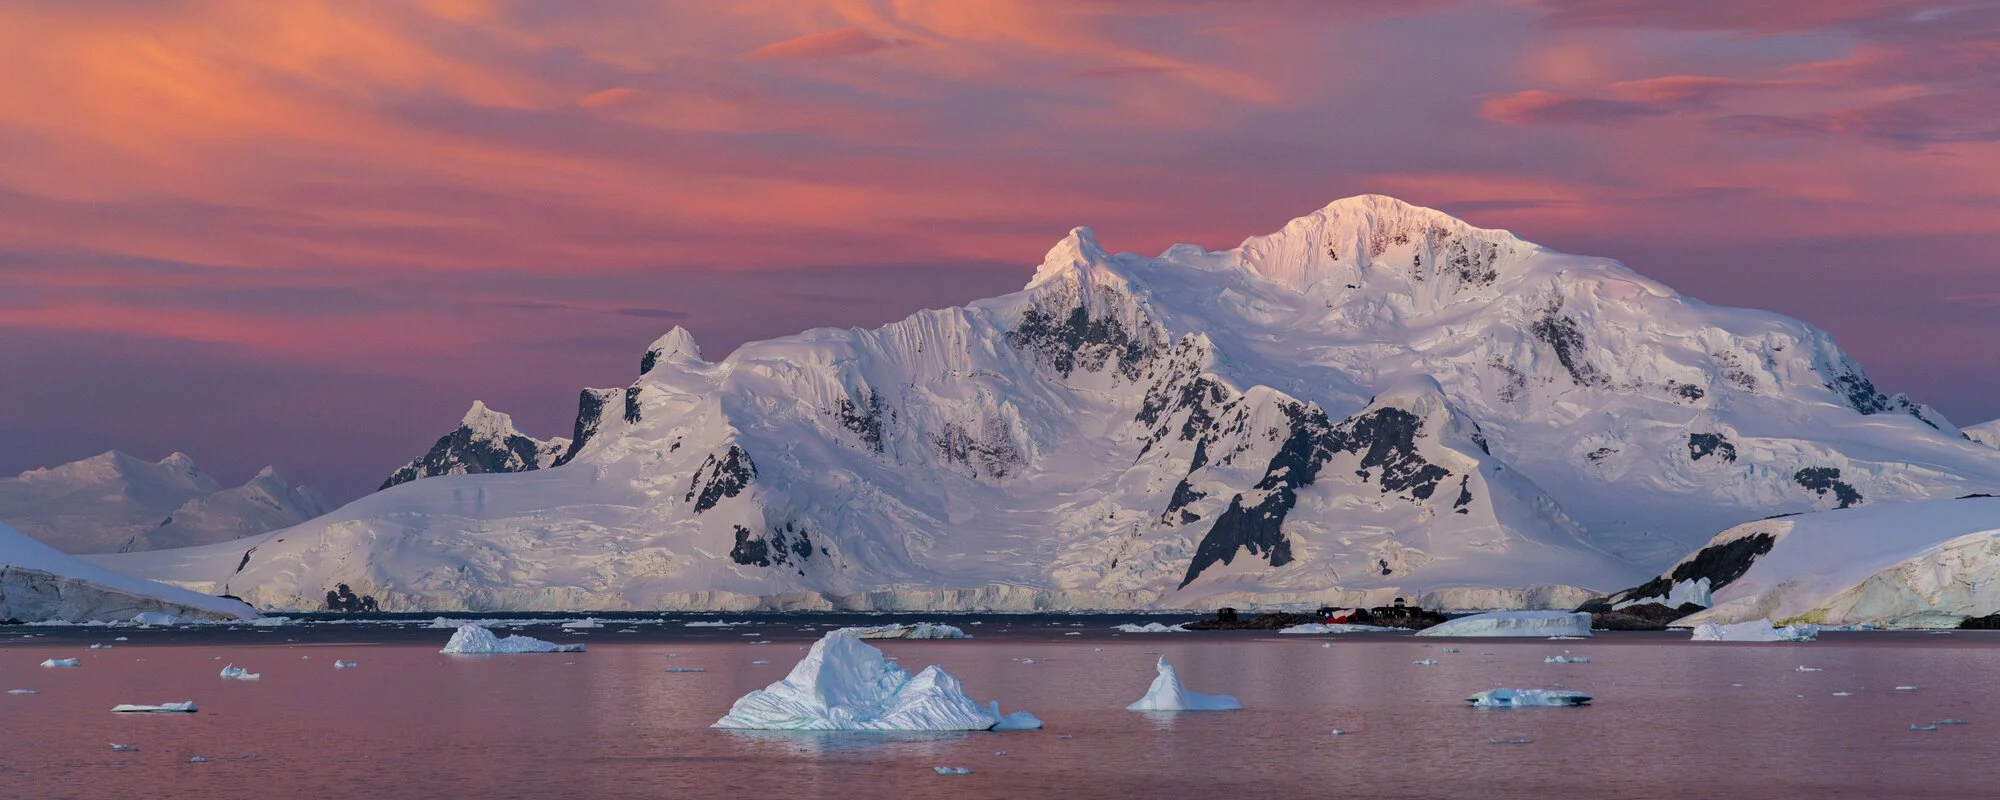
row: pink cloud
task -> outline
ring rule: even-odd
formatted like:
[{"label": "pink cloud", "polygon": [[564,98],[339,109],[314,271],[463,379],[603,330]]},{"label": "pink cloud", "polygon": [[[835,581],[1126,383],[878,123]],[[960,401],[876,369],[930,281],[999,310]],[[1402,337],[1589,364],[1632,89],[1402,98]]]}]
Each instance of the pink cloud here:
[{"label": "pink cloud", "polygon": [[913,44],[910,40],[900,39],[890,40],[879,38],[859,28],[846,27],[803,35],[764,45],[751,50],[745,57],[753,59],[784,60],[840,58],[864,55],[886,49]]}]

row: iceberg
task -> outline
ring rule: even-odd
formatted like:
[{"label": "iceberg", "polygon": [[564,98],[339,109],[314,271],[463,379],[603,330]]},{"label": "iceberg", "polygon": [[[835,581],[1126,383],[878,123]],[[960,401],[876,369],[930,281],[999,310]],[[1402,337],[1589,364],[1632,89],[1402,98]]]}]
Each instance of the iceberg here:
[{"label": "iceberg", "polygon": [[570,652],[585,652],[585,646],[581,644],[561,645],[520,635],[511,635],[503,639],[496,637],[488,629],[472,624],[465,624],[456,630],[447,644],[440,652],[447,654],[516,654]]},{"label": "iceberg", "polygon": [[110,710],[119,713],[194,713],[198,711],[196,704],[192,699],[187,701],[164,703],[156,705],[130,704],[122,704],[115,706]]},{"label": "iceberg", "polygon": [[1170,712],[1240,710],[1243,706],[1231,695],[1207,695],[1191,692],[1180,682],[1174,668],[1161,656],[1157,663],[1157,675],[1143,698],[1127,706],[1127,710]]},{"label": "iceberg", "polygon": [[233,666],[233,663],[225,666],[221,671],[220,676],[227,679],[250,681],[256,681],[261,679],[261,673],[250,673],[246,669]]},{"label": "iceberg", "polygon": [[358,662],[350,662],[337,659],[334,665],[335,669],[349,669],[356,668],[359,666]]},{"label": "iceberg", "polygon": [[711,726],[725,729],[839,731],[972,731],[993,729],[1000,721],[965,694],[958,680],[935,665],[926,668],[913,677],[883,657],[882,652],[849,631],[834,631],[821,638],[784,679],[739,698],[727,714]]},{"label": "iceberg", "polygon": [[562,629],[590,629],[603,628],[602,624],[593,618],[587,618],[587,619],[562,623],[559,627]]},{"label": "iceberg", "polygon": [[45,667],[79,667],[81,664],[79,659],[73,658],[66,658],[64,659],[49,659],[41,662],[40,666]]},{"label": "iceberg", "polygon": [[965,767],[937,766],[933,768],[937,775],[961,775],[972,774],[972,770]]},{"label": "iceberg", "polygon": [[1371,632],[1401,632],[1402,629],[1378,626],[1344,623],[1308,623],[1280,629],[1279,634],[1309,635],[1324,634],[1337,634]]},{"label": "iceberg", "polygon": [[1804,642],[1817,640],[1818,626],[1799,623],[1778,627],[1766,618],[1731,624],[1703,623],[1695,626],[1691,641],[1736,642]]},{"label": "iceberg", "polygon": [[863,639],[968,639],[972,637],[961,629],[950,625],[921,622],[909,625],[893,624],[869,627],[852,627],[840,629],[853,633],[857,637]]},{"label": "iceberg", "polygon": [[38,690],[26,689],[13,689],[8,690],[8,694],[17,695],[28,695],[39,694]]},{"label": "iceberg", "polygon": [[137,752],[140,748],[136,745],[115,743],[110,743],[111,749],[118,752]]},{"label": "iceberg", "polygon": [[1587,613],[1555,611],[1496,611],[1452,619],[1416,633],[1417,636],[1443,637],[1590,637],[1591,616]]},{"label": "iceberg", "polygon": [[1430,658],[1419,660],[1412,662],[1414,665],[1425,666],[1434,666],[1439,663],[1436,659]]},{"label": "iceberg", "polygon": [[989,714],[999,721],[992,729],[996,731],[1019,730],[1035,730],[1040,729],[1044,726],[1039,719],[1030,713],[1023,711],[1003,715],[1000,711],[998,700],[989,702]]},{"label": "iceberg", "polygon": [[174,614],[162,611],[146,611],[135,614],[131,621],[143,627],[148,626],[170,626],[179,622],[179,617]]},{"label": "iceberg", "polygon": [[1545,658],[1545,663],[1558,664],[1584,664],[1591,663],[1591,659],[1586,656],[1574,656],[1554,655]]},{"label": "iceberg", "polygon": [[1530,689],[1509,689],[1501,688],[1476,693],[1466,699],[1474,706],[1484,708],[1547,707],[1580,706],[1591,701],[1591,696],[1581,692],[1562,690]]},{"label": "iceberg", "polygon": [[1187,632],[1181,623],[1170,626],[1155,622],[1141,625],[1137,624],[1127,623],[1114,626],[1114,630],[1126,633],[1166,633]]}]

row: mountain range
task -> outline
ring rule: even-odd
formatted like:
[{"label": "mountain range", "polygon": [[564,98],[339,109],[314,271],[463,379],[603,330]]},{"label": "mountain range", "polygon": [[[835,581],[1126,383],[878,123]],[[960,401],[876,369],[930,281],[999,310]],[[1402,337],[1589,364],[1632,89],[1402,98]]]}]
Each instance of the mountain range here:
[{"label": "mountain range", "polygon": [[26,534],[71,554],[141,551],[196,546],[237,539],[295,525],[325,513],[331,505],[314,489],[292,484],[271,467],[266,467],[244,484],[226,488],[184,454],[176,452],[155,463],[114,451],[49,468],[31,470],[11,478],[0,478],[0,519]]}]

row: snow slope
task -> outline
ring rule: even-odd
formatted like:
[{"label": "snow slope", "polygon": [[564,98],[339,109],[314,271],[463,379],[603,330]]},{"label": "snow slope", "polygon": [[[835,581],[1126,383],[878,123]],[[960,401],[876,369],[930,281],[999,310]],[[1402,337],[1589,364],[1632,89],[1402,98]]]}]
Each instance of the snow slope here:
[{"label": "snow slope", "polygon": [[380,488],[385,489],[422,478],[450,475],[529,471],[550,466],[569,449],[570,440],[559,437],[546,441],[535,440],[520,433],[509,415],[493,411],[479,401],[475,401],[456,429],[437,440],[429,451],[405,464],[390,475]]},{"label": "snow slope", "polygon": [[1971,440],[1995,448],[2000,448],[2000,419],[1965,427],[1962,432]]},{"label": "snow slope", "polygon": [[1723,572],[1737,575],[1714,585],[1711,608],[1677,621],[1675,625],[1725,624],[1769,619],[1781,624],[1799,622],[1833,626],[1872,623],[1902,627],[1952,627],[1965,618],[2000,613],[2000,497],[1975,497],[1868,507],[1767,520],[1743,525],[1720,534],[1700,552],[1737,554]]},{"label": "snow slope", "polygon": [[67,553],[96,553],[189,547],[240,538],[294,525],[324,513],[329,505],[314,489],[293,485],[268,466],[241,487],[224,488],[183,453],[174,453],[154,464],[114,451],[55,467],[31,470],[12,478],[0,478],[0,520]]},{"label": "snow slope", "polygon": [[1565,255],[1387,197],[1344,199],[1228,251],[1177,245],[1158,258],[1106,253],[1082,227],[1056,244],[1023,292],[912,316],[875,330],[820,329],[747,345],[712,363],[678,327],[649,347],[631,386],[583,391],[571,445],[547,470],[433,478],[382,491],[298,528],[225,547],[102,559],[134,573],[230,591],[272,608],[316,608],[339,582],[393,610],[688,608],[1034,609],[1386,604],[1398,596],[1443,609],[1569,608],[1609,586],[1630,585],[1725,527],[1774,513],[1948,496],[2000,486],[2000,451],[1973,444],[1931,409],[1879,392],[1824,332],[1776,314],[1706,306],[1603,259]]},{"label": "snow slope", "polygon": [[85,622],[90,621],[129,621],[138,613],[163,611],[179,617],[206,619],[253,619],[260,616],[248,606],[235,600],[203,595],[104,569],[63,553],[0,522],[0,620]]}]

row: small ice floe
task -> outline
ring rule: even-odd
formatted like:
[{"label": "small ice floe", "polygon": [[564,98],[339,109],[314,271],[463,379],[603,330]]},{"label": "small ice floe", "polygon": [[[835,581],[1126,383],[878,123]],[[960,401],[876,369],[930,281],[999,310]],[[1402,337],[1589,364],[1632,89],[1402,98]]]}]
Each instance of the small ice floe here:
[{"label": "small ice floe", "polygon": [[1545,657],[1545,663],[1558,664],[1586,664],[1591,663],[1591,659],[1586,656],[1574,656],[1554,655]]},{"label": "small ice floe", "polygon": [[1824,669],[1802,665],[1801,665],[1796,668],[1797,672],[1820,672]]},{"label": "small ice floe", "polygon": [[1844,691],[1832,692],[1832,696],[1839,697],[1852,697],[1856,693]]},{"label": "small ice floe", "polygon": [[1502,688],[1475,693],[1466,699],[1475,707],[1488,708],[1538,707],[1555,707],[1578,706],[1590,703],[1592,696],[1578,691],[1539,689],[1508,689]]},{"label": "small ice floe", "polygon": [[1734,642],[1805,642],[1816,641],[1819,630],[1816,625],[1800,623],[1777,627],[1767,618],[1725,625],[1704,622],[1694,628],[1691,641]]},{"label": "small ice floe", "polygon": [[995,731],[1033,730],[1042,729],[1043,724],[1038,718],[1029,712],[1021,711],[1003,715],[1000,710],[999,701],[989,701],[989,713],[1000,722],[991,729]]},{"label": "small ice floe", "polygon": [[1416,636],[1429,637],[1590,637],[1591,616],[1587,613],[1554,611],[1497,611],[1456,618],[1417,632]]},{"label": "small ice floe", "polygon": [[233,666],[233,663],[224,667],[221,671],[220,676],[226,679],[250,681],[256,681],[261,679],[261,673],[250,673],[246,669]]},{"label": "small ice floe", "polygon": [[854,627],[839,629],[853,632],[860,639],[967,639],[972,637],[961,629],[951,625],[923,622],[906,625],[895,624],[867,627]]},{"label": "small ice floe", "polygon": [[189,758],[189,763],[205,763],[209,760],[202,756],[197,755]]},{"label": "small ice floe", "polygon": [[41,662],[40,666],[53,668],[60,667],[79,667],[81,664],[80,660],[76,658],[55,659],[51,658]]},{"label": "small ice floe", "polygon": [[1031,658],[1019,658],[1018,662],[1025,665],[1031,665],[1036,663],[1035,659]]},{"label": "small ice floe", "polygon": [[140,749],[138,745],[115,743],[110,743],[111,750],[119,752],[136,752]]},{"label": "small ice floe", "polygon": [[1411,662],[1415,665],[1424,666],[1433,666],[1439,663],[1436,659],[1428,658],[1424,659]]},{"label": "small ice floe", "polygon": [[160,626],[169,626],[175,624],[180,620],[175,614],[159,611],[148,611],[136,614],[131,621],[143,627]]},{"label": "small ice floe", "polygon": [[933,768],[937,775],[963,775],[972,774],[972,770],[965,767],[937,766]]},{"label": "small ice floe", "polygon": [[1912,685],[1900,685],[1893,688],[1897,691],[1907,692],[1911,691],[1917,691],[1919,687]]},{"label": "small ice floe", "polygon": [[89,649],[96,650],[107,649],[111,649],[113,645],[101,643],[94,643],[89,646]]},{"label": "small ice floe", "polygon": [[702,621],[697,620],[685,623],[683,627],[732,627],[743,623],[723,621],[724,620]]},{"label": "small ice floe", "polygon": [[1066,632],[1062,635],[1069,636],[1079,636],[1083,635],[1082,632],[1071,631],[1073,632]]},{"label": "small ice floe", "polygon": [[1342,729],[1333,729],[1330,731],[1330,735],[1339,736],[1348,734],[1348,732]]},{"label": "small ice floe", "polygon": [[752,660],[750,663],[753,665],[767,665],[771,663],[769,660]]},{"label": "small ice floe", "polygon": [[1958,719],[1944,719],[1940,720],[1936,720],[1931,723],[1934,725],[1962,725],[1966,724],[1964,720]]},{"label": "small ice floe", "polygon": [[1937,731],[1939,728],[1937,724],[1923,725],[1912,724],[1908,727],[1912,731]]},{"label": "small ice floe", "polygon": [[485,628],[470,623],[458,628],[441,652],[447,654],[525,654],[567,652],[585,652],[585,646],[581,644],[560,645],[521,635],[511,635],[503,639],[497,637]]},{"label": "small ice floe", "polygon": [[1242,705],[1231,695],[1205,695],[1189,691],[1180,681],[1174,669],[1162,655],[1156,663],[1157,675],[1143,698],[1127,706],[1128,710],[1169,712],[1242,710]]},{"label": "small ice floe", "polygon": [[834,631],[820,639],[784,679],[739,698],[713,727],[726,729],[848,731],[980,731],[992,729],[1001,722],[966,695],[957,679],[934,665],[912,676],[885,658],[881,651],[847,631]]},{"label": "small ice floe", "polygon": [[670,666],[665,669],[665,672],[672,673],[697,673],[706,672],[705,668],[693,667],[688,667]]},{"label": "small ice floe", "polygon": [[115,706],[110,710],[119,713],[195,713],[199,710],[193,700],[165,703],[155,705],[135,704],[122,704]]},{"label": "small ice floe", "polygon": [[28,695],[39,694],[38,690],[26,689],[13,689],[8,690],[8,694],[15,695]]},{"label": "small ice floe", "polygon": [[1125,633],[1170,633],[1187,632],[1182,624],[1177,624],[1170,626],[1155,622],[1141,624],[1126,623],[1115,626],[1112,629]]},{"label": "small ice floe", "polygon": [[124,642],[129,641],[128,637],[122,636],[118,636],[120,637],[115,637],[113,641],[118,642]]},{"label": "small ice floe", "polygon": [[1531,739],[1523,738],[1505,739],[1489,738],[1488,741],[1495,744],[1514,745],[1525,745],[1533,743]]},{"label": "small ice floe", "polygon": [[358,668],[358,662],[351,662],[337,659],[334,664],[334,668],[339,669],[349,669]]},{"label": "small ice floe", "polygon": [[589,618],[582,620],[562,623],[559,627],[563,629],[590,629],[603,628],[602,624],[593,618]]},{"label": "small ice floe", "polygon": [[1460,652],[1459,648],[1453,647],[1449,647],[1445,648],[1442,648],[1440,652],[1446,654],[1456,654]]}]

